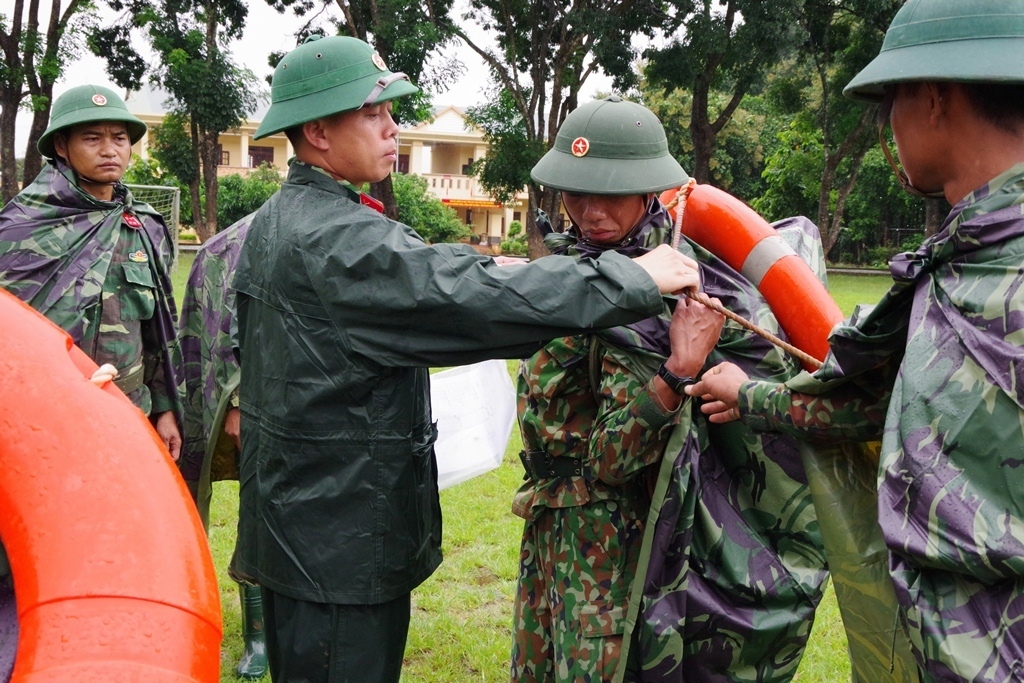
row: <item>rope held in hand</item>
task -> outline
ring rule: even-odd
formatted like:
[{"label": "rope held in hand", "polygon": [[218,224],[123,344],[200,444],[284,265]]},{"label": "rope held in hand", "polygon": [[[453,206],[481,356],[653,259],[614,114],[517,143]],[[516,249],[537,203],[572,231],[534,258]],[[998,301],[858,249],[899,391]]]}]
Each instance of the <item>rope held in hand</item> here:
[{"label": "rope held in hand", "polygon": [[[703,292],[686,290],[685,295],[690,299],[698,302],[718,312],[747,330],[758,335],[792,355],[811,367],[818,368],[822,367],[823,363],[817,359],[773,334],[713,301]],[[670,210],[678,206],[676,217],[673,227],[671,244],[674,249],[678,249],[681,233],[683,217],[688,196],[696,185],[695,179],[690,178],[688,182],[665,207]]]}]

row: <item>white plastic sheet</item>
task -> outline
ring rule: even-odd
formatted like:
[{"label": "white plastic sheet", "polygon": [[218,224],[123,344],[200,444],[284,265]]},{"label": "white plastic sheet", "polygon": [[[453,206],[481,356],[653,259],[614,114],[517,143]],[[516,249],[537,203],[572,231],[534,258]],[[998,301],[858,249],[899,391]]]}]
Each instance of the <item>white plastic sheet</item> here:
[{"label": "white plastic sheet", "polygon": [[515,391],[504,360],[491,360],[471,365],[450,369],[431,375],[431,396],[433,416],[437,423],[438,438],[434,448],[437,460],[439,489],[444,489],[495,469],[501,464],[516,416]]}]

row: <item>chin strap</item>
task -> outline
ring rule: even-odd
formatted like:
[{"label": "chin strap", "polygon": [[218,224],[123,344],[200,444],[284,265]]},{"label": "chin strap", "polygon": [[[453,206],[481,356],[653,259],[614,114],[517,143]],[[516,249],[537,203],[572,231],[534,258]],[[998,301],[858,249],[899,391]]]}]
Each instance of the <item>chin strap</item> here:
[{"label": "chin strap", "polygon": [[879,142],[884,155],[897,178],[903,190],[915,196],[926,198],[944,198],[945,194],[941,191],[935,192],[926,192],[913,186],[904,170],[898,165],[890,150],[884,135],[884,123],[880,123],[878,127]]}]

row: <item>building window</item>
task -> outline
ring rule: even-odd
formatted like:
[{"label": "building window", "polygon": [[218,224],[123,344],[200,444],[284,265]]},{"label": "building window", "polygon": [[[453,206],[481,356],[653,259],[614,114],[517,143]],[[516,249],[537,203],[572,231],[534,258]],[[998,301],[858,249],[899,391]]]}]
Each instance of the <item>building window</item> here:
[{"label": "building window", "polygon": [[466,164],[462,166],[462,175],[470,175],[471,167],[472,169],[473,159],[469,158]]},{"label": "building window", "polygon": [[230,165],[230,152],[223,150],[222,145],[218,144],[216,147],[217,155],[219,159],[218,164],[224,166]]},{"label": "building window", "polygon": [[274,164],[274,148],[270,146],[249,146],[249,159],[251,168],[255,168],[265,163],[272,165]]},{"label": "building window", "polygon": [[467,209],[466,214],[466,224],[468,225],[472,225],[473,221],[473,216],[472,211],[471,209]]},{"label": "building window", "polygon": [[409,172],[410,156],[407,154],[400,154],[398,158],[398,166],[397,170],[401,173],[408,174]]},{"label": "building window", "polygon": [[512,216],[512,220],[515,221],[521,222],[521,212],[517,211],[514,211]]}]

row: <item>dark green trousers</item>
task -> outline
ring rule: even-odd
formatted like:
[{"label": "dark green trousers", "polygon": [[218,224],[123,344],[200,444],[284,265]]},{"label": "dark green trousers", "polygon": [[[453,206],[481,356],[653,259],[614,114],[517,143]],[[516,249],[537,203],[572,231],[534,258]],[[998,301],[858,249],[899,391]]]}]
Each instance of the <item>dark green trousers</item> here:
[{"label": "dark green trousers", "polygon": [[399,683],[410,618],[411,603],[409,593],[388,603],[373,605],[347,605],[307,602],[290,598],[262,587],[265,632],[271,678],[278,683]]}]

